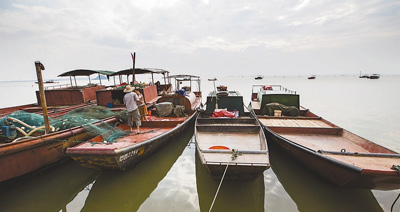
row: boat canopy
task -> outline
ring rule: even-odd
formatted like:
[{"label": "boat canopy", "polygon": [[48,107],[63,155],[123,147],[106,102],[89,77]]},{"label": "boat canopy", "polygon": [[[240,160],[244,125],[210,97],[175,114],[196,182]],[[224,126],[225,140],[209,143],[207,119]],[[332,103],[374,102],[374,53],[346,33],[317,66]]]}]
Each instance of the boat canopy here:
[{"label": "boat canopy", "polygon": [[[149,68],[135,68],[133,71],[133,68],[129,68],[131,69],[126,69],[118,71],[110,75],[113,76],[119,76],[121,82],[121,76],[127,76],[128,82],[129,84],[129,75],[132,75],[134,72],[134,75],[139,74],[151,74],[152,76],[152,82],[154,85],[154,79],[153,74],[163,74],[164,76],[164,82],[165,80],[165,74],[169,75],[169,71],[163,70],[165,69]],[[135,77],[133,77],[133,81],[135,81]],[[166,85],[166,82],[165,83]]]},{"label": "boat canopy", "polygon": [[[74,77],[75,82],[75,86],[77,86],[76,77],[77,76],[88,76],[89,82],[89,84],[91,84],[90,75],[94,74],[103,75],[107,76],[107,80],[114,72],[113,71],[103,70],[97,70],[79,69],[75,69],[77,70],[72,70],[58,75],[58,77],[68,76],[70,77],[71,85],[72,87],[72,77]],[[99,76],[100,85],[102,84],[101,82],[101,78]]]},{"label": "boat canopy", "polygon": [[192,81],[197,82],[197,91],[199,92],[201,91],[200,84],[200,76],[190,75],[173,75],[169,76],[169,79],[175,79],[175,89],[178,90],[180,89],[180,85],[181,85],[183,81],[189,81],[190,83],[190,88],[192,88]]},{"label": "boat canopy", "polygon": [[105,70],[95,70],[81,69],[77,69],[75,70],[69,71],[58,75],[58,77],[67,76],[89,76],[93,74],[100,74],[108,76],[106,77],[110,76],[116,72]]},{"label": "boat canopy", "polygon": [[173,78],[177,80],[184,81],[188,81],[193,80],[191,81],[196,81],[200,79],[200,76],[190,75],[172,75],[168,77]]},{"label": "boat canopy", "polygon": [[[168,73],[170,72],[162,69],[148,68],[135,68],[135,74],[150,74],[154,73],[163,74]],[[121,70],[116,72],[112,74],[111,75],[111,76],[124,75],[128,75],[128,76],[132,74],[133,73],[133,69],[131,68],[129,69]]]}]

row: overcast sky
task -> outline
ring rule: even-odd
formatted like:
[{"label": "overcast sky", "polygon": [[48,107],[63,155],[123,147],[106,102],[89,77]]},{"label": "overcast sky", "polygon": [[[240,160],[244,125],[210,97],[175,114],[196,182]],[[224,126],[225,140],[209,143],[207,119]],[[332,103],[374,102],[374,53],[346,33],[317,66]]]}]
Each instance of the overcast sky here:
[{"label": "overcast sky", "polygon": [[18,0],[0,0],[0,48],[1,80],[15,80],[36,79],[34,61],[40,60],[47,69],[43,72],[44,77],[49,79],[67,71],[79,68],[116,71],[132,67],[130,52],[137,52],[136,67],[160,68],[168,70],[173,74],[226,75],[297,75],[354,74],[365,73],[400,74],[400,0],[299,0],[163,0]]}]

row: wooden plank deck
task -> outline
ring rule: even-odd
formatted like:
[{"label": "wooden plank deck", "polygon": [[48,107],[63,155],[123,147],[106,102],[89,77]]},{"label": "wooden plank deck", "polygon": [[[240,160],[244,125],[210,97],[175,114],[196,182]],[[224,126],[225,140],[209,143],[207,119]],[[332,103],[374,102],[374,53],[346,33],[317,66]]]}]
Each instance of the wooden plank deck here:
[{"label": "wooden plank deck", "polygon": [[274,118],[260,118],[261,123],[266,126],[271,127],[308,127],[327,128],[331,128],[332,126],[324,122],[323,120],[319,119],[308,119],[284,118],[278,118],[280,119]]},{"label": "wooden plank deck", "polygon": [[316,151],[320,150],[340,152],[344,148],[346,152],[350,152],[369,153],[369,151],[354,143],[350,140],[342,136],[338,135],[332,135],[312,134],[279,134],[282,136],[294,142]]},{"label": "wooden plank deck", "polygon": [[400,158],[384,157],[375,157],[361,156],[341,155],[327,154],[323,154],[327,156],[343,162],[346,163],[365,169],[384,171],[394,171],[391,169],[392,165],[400,165]]}]

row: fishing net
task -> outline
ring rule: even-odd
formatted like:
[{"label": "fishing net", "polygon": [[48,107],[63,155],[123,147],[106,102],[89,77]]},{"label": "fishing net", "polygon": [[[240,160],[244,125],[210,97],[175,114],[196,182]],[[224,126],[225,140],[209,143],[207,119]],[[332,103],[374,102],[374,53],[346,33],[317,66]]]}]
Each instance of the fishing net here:
[{"label": "fishing net", "polygon": [[[102,106],[86,106],[88,107],[79,108],[71,111],[59,117],[48,118],[50,125],[55,131],[59,131],[76,127],[81,126],[93,136],[104,134],[110,131],[112,132],[106,140],[113,143],[115,139],[125,134],[122,130],[113,130],[114,126],[104,122],[97,126],[92,123],[100,121],[103,119],[114,116],[123,122],[127,122],[127,114],[126,110],[114,112],[107,108]],[[0,119],[0,127],[12,124],[21,129],[28,135],[30,132],[35,130],[40,131],[44,131],[44,129],[37,130],[38,127],[44,126],[44,116],[33,113],[29,113],[24,111],[16,111]]]}]

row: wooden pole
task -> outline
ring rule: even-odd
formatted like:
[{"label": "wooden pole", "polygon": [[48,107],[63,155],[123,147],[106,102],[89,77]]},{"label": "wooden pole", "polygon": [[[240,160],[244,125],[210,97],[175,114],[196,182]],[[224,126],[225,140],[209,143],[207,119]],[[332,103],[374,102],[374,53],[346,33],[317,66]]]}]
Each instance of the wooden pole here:
[{"label": "wooden pole", "polygon": [[50,132],[50,127],[48,114],[46,101],[45,96],[44,88],[43,84],[43,80],[41,71],[46,69],[40,61],[35,61],[36,72],[37,74],[37,79],[39,87],[40,103],[42,107],[43,117],[44,117],[45,131],[46,134]]},{"label": "wooden pole", "polygon": [[134,86],[135,80],[135,65],[136,53],[134,51],[133,56],[131,52],[131,54],[133,62],[133,67],[132,71],[133,77],[132,86]]},{"label": "wooden pole", "polygon": [[73,87],[72,78],[72,76],[70,76],[71,89]]},{"label": "wooden pole", "polygon": [[98,73],[98,77],[100,82],[100,85],[102,85],[100,73]]}]

